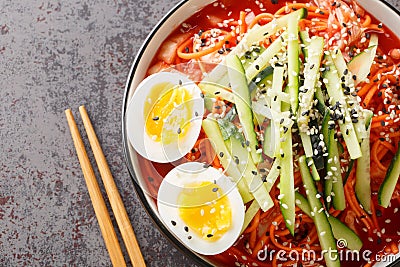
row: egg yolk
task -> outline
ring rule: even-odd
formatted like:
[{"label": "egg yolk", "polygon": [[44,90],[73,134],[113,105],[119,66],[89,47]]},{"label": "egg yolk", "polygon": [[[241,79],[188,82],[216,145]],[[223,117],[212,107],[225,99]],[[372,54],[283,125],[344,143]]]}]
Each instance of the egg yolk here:
[{"label": "egg yolk", "polygon": [[[177,135],[182,138],[187,131],[186,130],[192,114],[190,102],[191,97],[189,92],[182,86],[177,86],[171,83],[166,82],[164,83],[160,83],[153,87],[147,101],[147,105],[145,105],[145,114],[149,114],[147,117],[145,126],[147,133],[154,141],[159,142],[161,141],[165,144],[169,144],[175,141],[176,142]],[[146,113],[146,109],[151,110]]]},{"label": "egg yolk", "polygon": [[211,182],[202,182],[189,185],[184,188],[178,197],[179,213],[180,217],[190,230],[205,240],[213,241],[218,239],[228,231],[232,223],[232,217],[229,199],[223,193],[219,186]]}]

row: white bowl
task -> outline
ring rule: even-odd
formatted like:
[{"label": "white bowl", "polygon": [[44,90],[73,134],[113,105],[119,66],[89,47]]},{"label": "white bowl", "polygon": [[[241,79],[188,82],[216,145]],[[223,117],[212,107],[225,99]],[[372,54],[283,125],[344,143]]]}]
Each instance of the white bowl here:
[{"label": "white bowl", "polygon": [[[183,0],[170,10],[153,29],[144,42],[136,56],[130,71],[125,89],[122,114],[122,126],[123,140],[126,163],[131,176],[134,182],[135,188],[140,199],[146,210],[164,235],[174,243],[184,253],[189,256],[199,264],[212,266],[212,263],[202,255],[197,254],[187,248],[165,227],[160,218],[153,196],[148,193],[138,162],[138,155],[130,144],[127,137],[126,112],[129,101],[134,93],[135,89],[144,78],[152,60],[163,40],[171,33],[171,29],[175,29],[183,22],[192,15],[207,5],[216,0]],[[384,1],[380,0],[358,0],[358,3],[366,10],[379,20],[383,22],[395,35],[400,36],[400,12]],[[382,263],[374,266],[383,267]]]}]

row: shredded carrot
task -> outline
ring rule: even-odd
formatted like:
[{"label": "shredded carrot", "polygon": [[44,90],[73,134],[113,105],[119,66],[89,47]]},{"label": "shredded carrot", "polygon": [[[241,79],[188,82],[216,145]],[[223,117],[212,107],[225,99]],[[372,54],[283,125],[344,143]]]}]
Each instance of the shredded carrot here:
[{"label": "shredded carrot", "polygon": [[220,31],[224,34],[224,38],[217,43],[213,46],[200,51],[194,52],[184,52],[185,49],[186,51],[193,42],[192,38],[191,38],[184,42],[178,47],[177,52],[177,53],[180,58],[187,59],[197,59],[204,56],[217,51],[221,49],[225,44],[225,42],[226,42],[233,38],[233,34],[222,30]]},{"label": "shredded carrot", "polygon": [[240,18],[239,22],[240,20],[239,26],[240,24],[240,34],[242,34],[246,33],[247,29],[247,25],[245,19],[246,16],[246,12],[244,11],[240,11]]},{"label": "shredded carrot", "polygon": [[367,16],[366,14],[364,22],[362,24],[363,27],[368,27],[371,23],[371,18],[368,14]]},{"label": "shredded carrot", "polygon": [[268,20],[270,21],[274,19],[275,18],[274,15],[273,15],[269,13],[260,13],[262,14],[258,14],[249,25],[249,29],[253,28],[254,26],[255,25],[261,21],[262,20]]}]

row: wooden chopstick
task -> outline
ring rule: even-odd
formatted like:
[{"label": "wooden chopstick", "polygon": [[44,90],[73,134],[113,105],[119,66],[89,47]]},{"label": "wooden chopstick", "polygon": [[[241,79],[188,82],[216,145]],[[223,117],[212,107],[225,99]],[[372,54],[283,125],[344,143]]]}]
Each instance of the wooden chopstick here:
[{"label": "wooden chopstick", "polygon": [[72,113],[68,108],[65,112],[74,144],[76,149],[77,153],[87,186],[88,190],[93,206],[105,243],[107,249],[113,266],[126,266],[126,264],[113,226],[105,202],[103,198],[92,167],[86,151],[80,134]]},{"label": "wooden chopstick", "polygon": [[84,106],[80,106],[79,109],[86,132],[101,176],[111,207],[113,211],[123,240],[130,258],[134,266],[141,267],[146,266],[134,233],[132,226],[113,178],[105,157],[86,110]]}]

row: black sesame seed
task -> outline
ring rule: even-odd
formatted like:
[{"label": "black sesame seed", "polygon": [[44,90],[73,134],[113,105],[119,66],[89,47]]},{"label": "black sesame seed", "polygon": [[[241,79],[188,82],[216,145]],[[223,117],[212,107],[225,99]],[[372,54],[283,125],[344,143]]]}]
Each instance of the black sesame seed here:
[{"label": "black sesame seed", "polygon": [[385,121],[381,121],[381,126],[385,126]]},{"label": "black sesame seed", "polygon": [[237,164],[239,164],[239,158],[236,156],[234,156],[234,162]]},{"label": "black sesame seed", "polygon": [[216,187],[212,189],[213,192],[217,192],[218,191],[218,187]]},{"label": "black sesame seed", "polygon": [[259,70],[260,69],[259,65],[255,65],[256,70]]},{"label": "black sesame seed", "polygon": [[257,175],[258,173],[257,172],[253,170],[252,173],[253,175]]},{"label": "black sesame seed", "polygon": [[158,121],[160,119],[158,118],[160,117],[156,116],[152,118],[154,121]]},{"label": "black sesame seed", "polygon": [[370,39],[371,35],[370,33],[366,33],[365,37],[368,39]]},{"label": "black sesame seed", "polygon": [[177,133],[180,134],[181,134],[182,131],[181,128],[178,128]]},{"label": "black sesame seed", "polygon": [[376,211],[376,215],[377,217],[381,217],[382,215],[382,211],[378,209]]},{"label": "black sesame seed", "polygon": [[220,152],[219,155],[221,158],[225,155],[224,154],[223,152]]},{"label": "black sesame seed", "polygon": [[378,28],[382,28],[383,26],[381,22],[379,25],[378,23]]},{"label": "black sesame seed", "polygon": [[208,239],[209,238],[213,237],[213,234],[207,234]]},{"label": "black sesame seed", "polygon": [[348,69],[345,69],[343,73],[345,75],[349,74],[348,73]]},{"label": "black sesame seed", "polygon": [[382,92],[380,90],[378,93],[378,97],[381,97],[382,96]]},{"label": "black sesame seed", "polygon": [[189,47],[185,47],[185,52],[188,53],[189,53]]},{"label": "black sesame seed", "polygon": [[281,166],[277,166],[277,169],[280,170],[281,168]]},{"label": "black sesame seed", "polygon": [[283,129],[285,134],[286,132],[287,134],[288,129],[289,128],[284,126]]},{"label": "black sesame seed", "polygon": [[176,226],[176,222],[172,220],[171,219],[171,224],[174,226]]},{"label": "black sesame seed", "polygon": [[185,226],[184,229],[187,233],[189,230],[188,226]]},{"label": "black sesame seed", "polygon": [[323,11],[319,11],[319,14],[324,15],[325,13]]},{"label": "black sesame seed", "polygon": [[353,80],[356,80],[358,78],[356,77],[358,76],[354,75],[352,76]]},{"label": "black sesame seed", "polygon": [[200,93],[200,97],[203,98],[204,98],[204,94],[202,93]]},{"label": "black sesame seed", "polygon": [[190,240],[191,238],[192,240],[192,236],[191,236],[186,237]]}]

